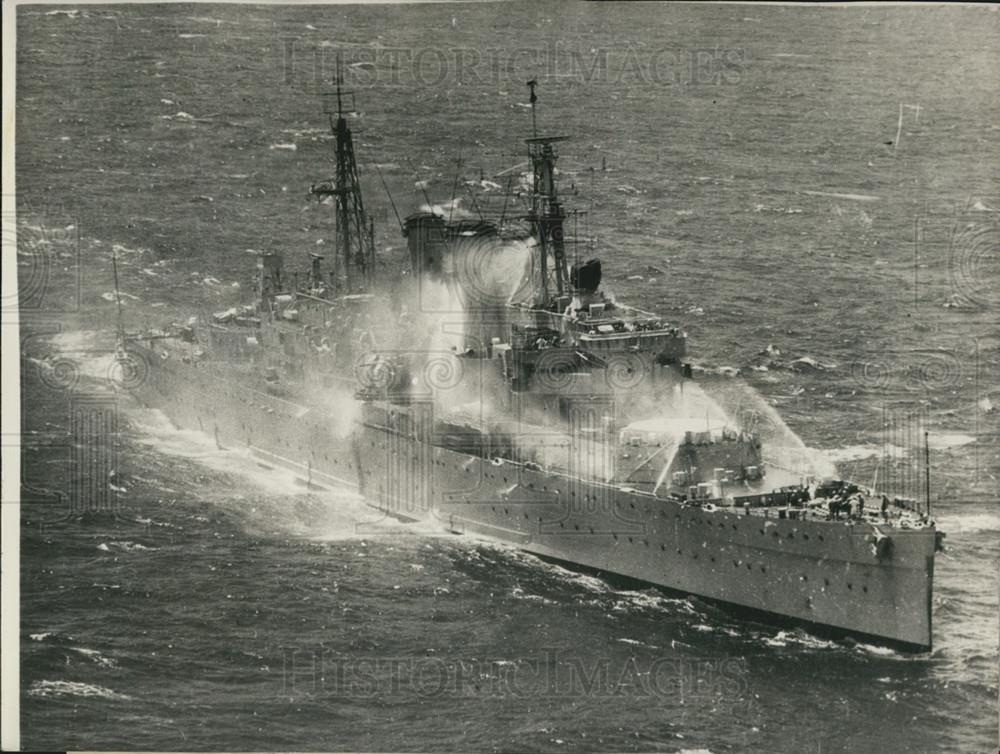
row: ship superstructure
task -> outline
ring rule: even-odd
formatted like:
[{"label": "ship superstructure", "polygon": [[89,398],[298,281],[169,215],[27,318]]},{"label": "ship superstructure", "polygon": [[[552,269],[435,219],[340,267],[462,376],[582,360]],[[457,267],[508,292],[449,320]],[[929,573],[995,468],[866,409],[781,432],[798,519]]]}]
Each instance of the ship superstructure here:
[{"label": "ship superstructure", "polygon": [[[219,314],[208,324],[189,323],[166,338],[149,334],[131,340],[152,364],[149,379],[132,390],[143,402],[162,408],[177,424],[213,433],[220,445],[248,447],[262,463],[292,468],[311,486],[356,486],[375,509],[401,519],[437,520],[445,530],[493,538],[548,558],[633,578],[769,615],[862,635],[916,649],[930,648],[933,564],[940,537],[928,512],[850,482],[818,478],[813,472],[768,467],[761,439],[752,429],[690,398],[697,390],[682,327],[620,303],[602,290],[603,262],[595,256],[570,263],[556,171],[557,148],[566,138],[533,135],[526,140],[531,189],[516,229],[501,220],[457,218],[421,210],[406,219],[407,259],[397,261],[408,273],[383,286],[375,277],[374,229],[365,211],[338,77],[338,116],[330,122],[335,139],[336,175],[312,190],[335,205],[337,254],[328,274],[315,254],[303,281],[288,280],[280,253],[261,255],[257,302]],[[444,317],[430,316],[431,299],[447,301]],[[428,326],[449,334],[431,346]],[[491,275],[512,265],[520,274]],[[405,301],[427,305],[407,311]]]}]

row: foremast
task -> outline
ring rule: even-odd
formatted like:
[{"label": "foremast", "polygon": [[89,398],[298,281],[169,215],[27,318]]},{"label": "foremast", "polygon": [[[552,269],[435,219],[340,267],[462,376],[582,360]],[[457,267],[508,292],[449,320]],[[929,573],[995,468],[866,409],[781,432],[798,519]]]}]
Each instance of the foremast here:
[{"label": "foremast", "polygon": [[567,140],[567,136],[538,136],[535,111],[538,99],[535,90],[538,81],[532,80],[526,83],[529,88],[532,116],[533,136],[526,141],[533,172],[532,200],[528,218],[538,242],[539,252],[539,275],[536,305],[546,309],[561,311],[569,302],[569,277],[566,263],[564,225],[565,212],[558,198],[555,176],[555,164],[558,156],[553,144]]},{"label": "foremast", "polygon": [[322,198],[333,197],[335,208],[335,237],[336,249],[332,264],[332,278],[334,286],[341,292],[350,293],[367,291],[372,285],[374,276],[374,224],[365,211],[351,132],[344,114],[344,97],[354,93],[342,91],[343,80],[338,59],[335,91],[328,96],[336,96],[336,111],[328,111],[330,126],[335,139],[336,171],[334,177],[312,186],[309,193]]}]

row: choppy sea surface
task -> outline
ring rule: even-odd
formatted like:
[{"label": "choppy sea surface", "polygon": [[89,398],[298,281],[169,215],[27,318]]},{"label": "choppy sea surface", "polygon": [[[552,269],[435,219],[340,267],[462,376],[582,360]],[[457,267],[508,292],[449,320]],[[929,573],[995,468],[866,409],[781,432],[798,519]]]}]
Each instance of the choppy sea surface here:
[{"label": "choppy sea surface", "polygon": [[[990,8],[487,4],[311,7],[184,5],[19,7],[17,19],[17,200],[22,321],[22,744],[30,749],[649,751],[988,751],[997,745],[1000,363],[997,157],[1000,153],[1000,14]],[[578,235],[592,235],[614,295],[682,324],[699,364],[746,381],[807,445],[852,478],[870,479],[887,453],[918,469],[914,433],[885,418],[919,415],[930,432],[935,519],[948,536],[935,573],[935,650],[920,656],[741,621],[704,603],[570,571],[502,546],[442,535],[433,527],[377,522],[354,494],[311,491],[117,394],[108,378],[114,316],[110,255],[118,257],[124,312],[133,328],[226,308],[249,293],[255,250],[277,248],[302,257],[330,241],[330,209],[306,201],[306,189],[333,169],[323,103],[339,50],[357,105],[351,121],[381,252],[389,264],[404,248],[375,163],[402,213],[452,198],[467,179],[491,202],[489,177],[524,160],[522,139],[531,128],[524,81],[539,80],[539,127],[570,136],[559,161],[567,206],[587,211]],[[899,474],[900,492],[919,493],[919,475]]]}]

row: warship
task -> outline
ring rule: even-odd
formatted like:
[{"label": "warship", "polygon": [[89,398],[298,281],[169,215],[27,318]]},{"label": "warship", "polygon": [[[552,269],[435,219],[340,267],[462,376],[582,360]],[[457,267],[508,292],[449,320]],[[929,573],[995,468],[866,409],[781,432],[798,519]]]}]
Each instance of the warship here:
[{"label": "warship", "polygon": [[311,195],[334,208],[336,250],[327,269],[316,253],[303,275],[288,275],[279,250],[259,254],[253,303],[154,330],[118,333],[118,351],[128,391],[142,404],[163,411],[177,426],[211,433],[220,447],[246,449],[264,467],[290,469],[310,488],[356,488],[378,518],[437,522],[443,531],[489,538],[573,567],[620,576],[698,597],[774,622],[796,624],[916,651],[931,650],[933,564],[942,539],[927,503],[886,495],[871,487],[772,464],[754,424],[718,408],[702,390],[683,329],[604,293],[602,262],[572,234],[558,188],[557,151],[567,137],[537,134],[535,81],[529,82],[532,126],[518,208],[493,219],[426,206],[399,222],[406,248],[396,259],[378,259],[373,222],[366,211],[338,73],[335,110],[329,110],[336,175],[311,187]]}]

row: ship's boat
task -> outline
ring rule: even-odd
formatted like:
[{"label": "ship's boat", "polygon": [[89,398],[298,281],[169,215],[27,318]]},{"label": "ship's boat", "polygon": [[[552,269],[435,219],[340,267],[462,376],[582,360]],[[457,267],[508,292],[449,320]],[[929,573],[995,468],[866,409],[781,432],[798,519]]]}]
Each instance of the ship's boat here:
[{"label": "ship's boat", "polygon": [[161,408],[175,423],[214,434],[221,446],[247,446],[262,463],[294,469],[310,486],[356,486],[375,510],[405,520],[436,520],[448,531],[486,536],[561,562],[621,575],[727,604],[776,620],[791,620],[922,651],[932,646],[931,609],[934,558],[941,539],[927,506],[888,498],[871,488],[769,465],[760,435],[719,410],[690,409],[696,387],[683,328],[616,300],[601,289],[606,261],[588,252],[583,262],[565,230],[566,213],[557,193],[556,146],[566,138],[533,135],[526,140],[531,170],[526,212],[491,220],[454,219],[422,210],[401,221],[407,255],[390,279],[377,280],[373,225],[364,210],[351,136],[342,108],[338,80],[338,110],[331,122],[337,158],[337,175],[312,187],[314,195],[332,198],[336,214],[336,252],[329,272],[315,253],[305,274],[289,276],[277,251],[260,255],[256,302],[158,333],[131,335],[124,358],[148,363],[148,377],[129,386],[139,401]]}]

